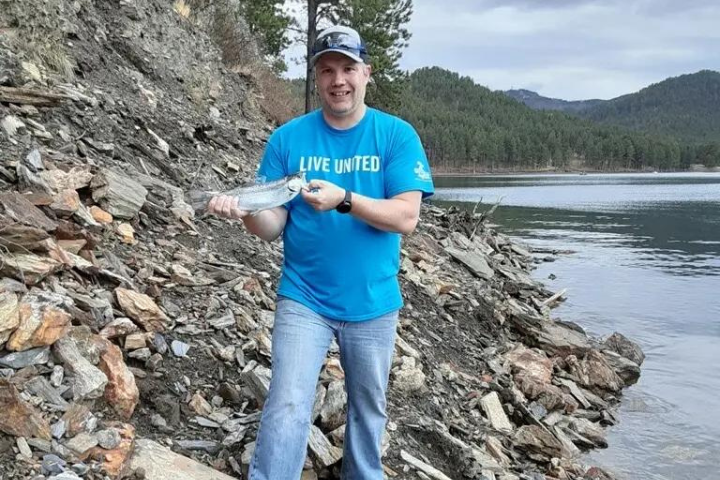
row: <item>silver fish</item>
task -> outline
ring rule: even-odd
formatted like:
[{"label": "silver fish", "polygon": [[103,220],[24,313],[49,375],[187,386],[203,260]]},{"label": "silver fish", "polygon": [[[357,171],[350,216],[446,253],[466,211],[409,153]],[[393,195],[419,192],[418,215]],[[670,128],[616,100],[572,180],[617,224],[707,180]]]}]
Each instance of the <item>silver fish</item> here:
[{"label": "silver fish", "polygon": [[240,187],[224,192],[191,192],[189,196],[191,205],[196,213],[204,213],[211,198],[220,195],[234,196],[238,201],[238,209],[253,213],[283,205],[296,197],[307,184],[305,177],[305,172],[300,172],[275,181]]}]

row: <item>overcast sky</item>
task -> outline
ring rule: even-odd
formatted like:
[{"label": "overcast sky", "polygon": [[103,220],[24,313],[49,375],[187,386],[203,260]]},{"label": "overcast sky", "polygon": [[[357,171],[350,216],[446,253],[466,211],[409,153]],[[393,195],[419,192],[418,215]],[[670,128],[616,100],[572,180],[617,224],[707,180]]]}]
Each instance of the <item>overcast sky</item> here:
[{"label": "overcast sky", "polygon": [[[473,78],[476,82],[494,90],[525,88],[545,96],[573,100],[596,98],[607,99],[635,91],[666,78],[705,69],[720,70],[720,0],[414,0],[414,13],[409,27],[412,37],[401,61],[401,67],[411,71],[424,66],[439,66]],[[303,68],[292,66],[290,74],[298,77]]]}]

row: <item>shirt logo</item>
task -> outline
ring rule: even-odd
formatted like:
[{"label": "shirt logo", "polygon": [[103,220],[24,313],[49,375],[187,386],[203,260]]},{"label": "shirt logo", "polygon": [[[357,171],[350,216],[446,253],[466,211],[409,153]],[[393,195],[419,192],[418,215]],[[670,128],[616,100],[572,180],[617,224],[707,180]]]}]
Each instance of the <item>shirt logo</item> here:
[{"label": "shirt logo", "polygon": [[424,166],[422,162],[418,161],[414,170],[417,179],[423,181],[430,181],[431,177],[430,172],[426,171]]}]

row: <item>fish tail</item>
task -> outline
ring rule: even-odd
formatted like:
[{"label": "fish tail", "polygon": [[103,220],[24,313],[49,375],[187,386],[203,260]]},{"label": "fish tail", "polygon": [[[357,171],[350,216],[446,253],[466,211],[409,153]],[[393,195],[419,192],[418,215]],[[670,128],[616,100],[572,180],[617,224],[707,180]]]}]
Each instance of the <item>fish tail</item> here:
[{"label": "fish tail", "polygon": [[218,194],[215,192],[191,191],[188,195],[188,202],[196,213],[200,214],[204,213],[211,198]]}]

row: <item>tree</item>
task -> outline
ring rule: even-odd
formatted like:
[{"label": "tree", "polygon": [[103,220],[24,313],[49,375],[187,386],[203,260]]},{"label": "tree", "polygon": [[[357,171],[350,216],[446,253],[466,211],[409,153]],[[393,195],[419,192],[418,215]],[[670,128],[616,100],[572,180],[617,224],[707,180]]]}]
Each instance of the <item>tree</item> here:
[{"label": "tree", "polygon": [[412,0],[346,0],[339,3],[334,12],[333,22],[350,26],[358,31],[367,44],[373,71],[373,80],[368,89],[368,103],[374,106],[390,110],[396,109],[399,105],[401,93],[406,83],[406,74],[400,69],[399,64],[403,49],[407,47],[411,35],[405,26],[410,20],[412,13]]},{"label": "tree", "polygon": [[273,0],[240,0],[240,12],[247,22],[251,32],[260,38],[264,53],[271,58],[276,71],[281,72],[287,70],[281,54],[289,44],[290,40],[288,36],[289,27],[295,22],[291,16],[282,10],[283,1]]}]

